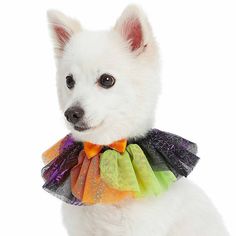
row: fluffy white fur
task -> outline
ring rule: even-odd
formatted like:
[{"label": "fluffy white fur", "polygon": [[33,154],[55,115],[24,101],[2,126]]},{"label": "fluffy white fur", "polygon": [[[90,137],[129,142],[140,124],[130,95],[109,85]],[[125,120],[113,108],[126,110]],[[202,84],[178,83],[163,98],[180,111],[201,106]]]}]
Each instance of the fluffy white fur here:
[{"label": "fluffy white fur", "polygon": [[63,211],[64,221],[70,236],[127,236],[224,236],[228,235],[224,227],[218,214],[212,204],[201,190],[193,184],[185,179],[180,179],[168,192],[157,198],[145,199],[138,201],[125,202],[119,205],[111,206],[104,206],[102,205],[90,207],[75,207],[63,204]]},{"label": "fluffy white fur", "polygon": [[[160,89],[159,74],[158,48],[156,44],[149,24],[142,10],[136,6],[132,5],[126,8],[114,27],[109,31],[94,32],[83,30],[78,21],[68,17],[57,11],[48,11],[49,23],[54,42],[57,65],[57,79],[59,100],[62,111],[78,103],[85,110],[84,121],[91,129],[81,132],[76,131],[67,121],[68,127],[76,139],[82,141],[88,141],[99,144],[109,144],[124,137],[129,138],[144,135],[147,130],[153,127],[155,106]],[[79,207],[67,205],[63,205],[64,222],[70,236],[114,236],[123,235],[146,236],[224,236],[228,235],[218,214],[208,199],[200,189],[185,179],[181,179],[175,184],[166,193],[159,197],[133,201],[126,201],[116,205],[100,205]],[[104,73],[108,73],[114,76],[117,81],[111,89],[105,89],[99,86],[97,82],[99,76]],[[65,79],[68,74],[73,74],[76,84],[72,91],[67,88]],[[137,30],[137,26],[141,26],[141,31]]]}]

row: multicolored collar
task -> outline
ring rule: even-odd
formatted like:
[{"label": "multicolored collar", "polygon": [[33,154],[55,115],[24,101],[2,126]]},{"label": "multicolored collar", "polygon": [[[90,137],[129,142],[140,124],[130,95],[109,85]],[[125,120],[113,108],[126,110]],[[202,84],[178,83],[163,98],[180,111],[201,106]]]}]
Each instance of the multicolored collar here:
[{"label": "multicolored collar", "polygon": [[197,163],[199,159],[196,155],[197,147],[194,143],[176,135],[155,129],[151,129],[144,137],[126,140],[120,140],[107,146],[78,142],[74,141],[71,135],[68,135],[50,148],[43,155],[44,161],[48,163],[42,170],[42,175],[45,181],[43,188],[57,197],[70,204],[77,205],[90,205],[99,203],[108,204],[112,204],[117,203],[126,199],[135,199],[153,195],[157,196],[164,192],[178,179],[183,176],[187,177]]}]

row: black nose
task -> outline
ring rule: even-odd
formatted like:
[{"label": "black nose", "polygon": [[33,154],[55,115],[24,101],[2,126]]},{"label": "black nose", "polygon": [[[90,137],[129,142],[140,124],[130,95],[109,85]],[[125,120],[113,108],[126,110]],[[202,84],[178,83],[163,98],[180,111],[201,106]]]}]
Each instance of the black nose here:
[{"label": "black nose", "polygon": [[75,124],[82,118],[84,114],[84,110],[80,107],[78,106],[75,106],[68,108],[65,112],[64,114],[66,118],[70,123]]}]

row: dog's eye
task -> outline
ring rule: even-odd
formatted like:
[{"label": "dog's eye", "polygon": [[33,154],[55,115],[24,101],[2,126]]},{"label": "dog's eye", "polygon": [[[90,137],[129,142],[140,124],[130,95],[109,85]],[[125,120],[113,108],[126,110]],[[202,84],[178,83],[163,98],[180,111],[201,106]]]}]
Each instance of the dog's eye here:
[{"label": "dog's eye", "polygon": [[72,89],[73,88],[75,84],[75,80],[73,79],[73,75],[70,75],[66,76],[66,84],[69,89]]},{"label": "dog's eye", "polygon": [[112,75],[106,74],[102,74],[98,80],[98,84],[102,87],[107,89],[112,87],[115,83],[116,80],[115,79]]}]

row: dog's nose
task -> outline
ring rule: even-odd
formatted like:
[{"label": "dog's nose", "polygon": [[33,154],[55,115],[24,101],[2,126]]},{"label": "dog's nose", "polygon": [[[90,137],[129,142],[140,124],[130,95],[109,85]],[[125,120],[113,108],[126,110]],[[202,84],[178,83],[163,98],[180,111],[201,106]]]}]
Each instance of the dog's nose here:
[{"label": "dog's nose", "polygon": [[73,107],[68,108],[65,112],[64,114],[66,118],[70,123],[75,124],[84,116],[84,111],[81,107],[77,106],[73,106]]}]

